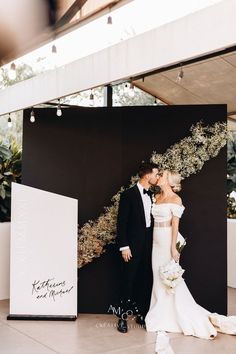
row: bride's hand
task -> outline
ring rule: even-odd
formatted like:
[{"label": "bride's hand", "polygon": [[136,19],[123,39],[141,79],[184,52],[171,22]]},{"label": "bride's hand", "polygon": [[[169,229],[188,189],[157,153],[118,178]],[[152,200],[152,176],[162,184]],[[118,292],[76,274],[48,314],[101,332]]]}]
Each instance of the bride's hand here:
[{"label": "bride's hand", "polygon": [[178,252],[176,248],[172,248],[171,250],[171,254],[172,258],[176,261],[174,262],[178,262],[180,257],[180,253]]}]

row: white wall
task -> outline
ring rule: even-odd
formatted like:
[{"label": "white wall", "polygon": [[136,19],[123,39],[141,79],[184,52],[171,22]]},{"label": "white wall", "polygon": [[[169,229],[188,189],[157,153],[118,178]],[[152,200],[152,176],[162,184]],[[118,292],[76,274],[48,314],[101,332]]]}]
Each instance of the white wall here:
[{"label": "white wall", "polygon": [[227,261],[228,282],[227,283],[229,287],[231,287],[236,288],[236,259],[235,255],[236,247],[236,219],[228,219],[227,222],[227,256],[228,254]]},{"label": "white wall", "polygon": [[3,222],[5,223],[0,223],[0,300],[7,299],[9,298],[10,282],[10,222]]},{"label": "white wall", "polygon": [[46,72],[33,78],[17,84],[0,92],[0,115],[28,107],[90,88],[122,79],[128,78],[189,59],[221,50],[236,45],[236,29],[235,22],[236,0],[225,0],[170,23],[149,31],[105,49],[52,71]]}]

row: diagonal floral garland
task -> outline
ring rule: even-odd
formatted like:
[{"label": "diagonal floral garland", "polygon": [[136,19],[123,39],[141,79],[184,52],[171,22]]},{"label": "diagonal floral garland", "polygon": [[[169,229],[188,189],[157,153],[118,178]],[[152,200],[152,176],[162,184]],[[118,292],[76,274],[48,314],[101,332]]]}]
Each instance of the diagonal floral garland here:
[{"label": "diagonal floral garland", "polygon": [[[226,123],[218,122],[212,125],[203,126],[202,120],[190,128],[191,135],[183,139],[179,142],[173,145],[163,154],[158,154],[154,151],[149,161],[156,163],[162,169],[169,169],[180,173],[183,179],[200,171],[206,161],[218,155],[221,148],[225,146],[227,141],[227,127]],[[104,212],[95,220],[90,220],[84,224],[82,228],[78,230],[78,269],[89,263],[95,258],[100,257],[105,251],[105,246],[111,243],[115,243],[116,231],[116,223],[120,194],[126,189],[123,187],[111,198],[112,205],[104,208]],[[137,182],[139,176],[132,176],[128,189]]]}]

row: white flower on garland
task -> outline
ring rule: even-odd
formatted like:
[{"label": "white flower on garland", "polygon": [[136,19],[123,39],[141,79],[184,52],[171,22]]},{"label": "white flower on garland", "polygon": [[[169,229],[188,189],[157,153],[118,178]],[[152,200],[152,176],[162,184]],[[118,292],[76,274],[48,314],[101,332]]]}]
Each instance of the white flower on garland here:
[{"label": "white flower on garland", "polygon": [[154,152],[151,158],[151,161],[157,164],[162,169],[169,169],[180,173],[183,179],[190,176],[191,174],[195,174],[201,170],[205,162],[211,158],[217,156],[222,147],[224,147],[227,141],[227,128],[226,123],[217,122],[211,126],[204,126],[201,121],[191,127],[192,136],[187,137],[172,146],[162,155]]},{"label": "white flower on garland", "polygon": [[[206,161],[218,155],[222,147],[226,146],[227,138],[227,127],[226,123],[218,122],[212,125],[204,126],[202,122],[200,121],[190,129],[192,135],[183,139],[169,148],[164,154],[159,154],[153,151],[150,161],[158,164],[161,169],[169,169],[180,173],[183,179],[200,171]],[[116,231],[116,222],[120,195],[124,189],[123,186],[112,199],[112,205],[105,208],[104,212],[94,221],[90,220],[79,229],[78,234],[78,267],[80,268],[92,261],[94,258],[99,257],[105,252],[105,246],[111,243],[115,243]],[[138,175],[131,177],[129,188],[137,182]]]}]

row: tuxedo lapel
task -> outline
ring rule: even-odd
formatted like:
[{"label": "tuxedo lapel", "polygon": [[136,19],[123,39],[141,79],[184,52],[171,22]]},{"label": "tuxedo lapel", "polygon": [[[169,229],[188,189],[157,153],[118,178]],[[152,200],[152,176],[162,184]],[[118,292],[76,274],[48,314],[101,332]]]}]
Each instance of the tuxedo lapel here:
[{"label": "tuxedo lapel", "polygon": [[139,207],[140,213],[140,215],[143,221],[144,225],[146,225],[145,215],[143,202],[142,199],[140,192],[136,184],[134,187],[135,197],[137,201]]}]

